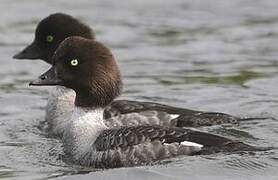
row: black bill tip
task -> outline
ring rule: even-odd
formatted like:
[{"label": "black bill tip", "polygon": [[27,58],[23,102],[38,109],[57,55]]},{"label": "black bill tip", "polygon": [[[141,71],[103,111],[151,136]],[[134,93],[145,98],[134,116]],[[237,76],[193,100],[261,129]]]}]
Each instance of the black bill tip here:
[{"label": "black bill tip", "polygon": [[42,51],[34,42],[21,51],[13,56],[14,59],[42,59],[43,55]]},{"label": "black bill tip", "polygon": [[25,54],[24,50],[16,54],[11,58],[15,59],[25,59],[24,53]]},{"label": "black bill tip", "polygon": [[61,80],[58,78],[57,77],[54,69],[53,67],[51,68],[46,72],[40,76],[35,80],[30,82],[29,85],[30,86],[50,86],[61,85]]}]

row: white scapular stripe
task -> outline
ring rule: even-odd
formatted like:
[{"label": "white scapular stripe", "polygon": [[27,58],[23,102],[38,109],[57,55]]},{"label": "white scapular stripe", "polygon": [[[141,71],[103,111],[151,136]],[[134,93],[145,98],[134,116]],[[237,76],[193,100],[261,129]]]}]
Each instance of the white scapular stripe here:
[{"label": "white scapular stripe", "polygon": [[174,114],[170,114],[171,119],[174,119],[179,117],[181,115]]},{"label": "white scapular stripe", "polygon": [[184,141],[180,143],[183,145],[188,146],[195,146],[201,148],[203,147],[203,145],[196,143],[188,141]]}]

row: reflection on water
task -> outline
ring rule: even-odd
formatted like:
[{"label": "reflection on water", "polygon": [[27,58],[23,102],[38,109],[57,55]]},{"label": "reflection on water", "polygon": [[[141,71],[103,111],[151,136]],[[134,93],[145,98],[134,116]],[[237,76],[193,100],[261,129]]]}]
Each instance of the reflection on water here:
[{"label": "reflection on water", "polygon": [[254,0],[250,1],[242,0],[224,0],[220,1],[210,0],[175,0],[167,1],[157,0],[147,1],[143,0],[125,1],[99,0],[95,1],[83,0],[77,2],[64,0],[48,1],[24,0],[26,1],[2,0],[0,8],[1,15],[0,20],[0,52],[1,56],[0,77],[0,179],[40,179],[65,177],[64,179],[159,179],[274,179],[278,174],[277,150],[252,154],[247,153],[229,154],[217,154],[208,156],[186,157],[181,157],[171,160],[164,165],[130,168],[125,168],[102,171],[68,165],[61,160],[62,152],[61,144],[58,140],[47,138],[40,128],[44,118],[44,109],[49,88],[32,88],[27,86],[28,82],[36,77],[50,66],[40,61],[18,61],[12,60],[12,56],[33,40],[35,27],[41,19],[54,12],[63,12],[71,14],[90,24],[97,34],[97,39],[104,42],[111,48],[121,68],[125,84],[122,98],[129,99],[155,101],[188,108],[212,111],[219,111],[245,117],[271,117],[261,120],[247,121],[235,126],[224,126],[204,127],[200,129],[245,141],[253,145],[278,147],[277,139],[278,125],[277,103],[278,91],[278,42],[278,2],[274,0]]}]

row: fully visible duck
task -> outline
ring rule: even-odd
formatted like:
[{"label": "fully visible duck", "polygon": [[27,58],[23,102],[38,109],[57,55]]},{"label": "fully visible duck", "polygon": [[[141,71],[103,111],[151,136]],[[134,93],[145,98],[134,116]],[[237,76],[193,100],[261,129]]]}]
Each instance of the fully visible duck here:
[{"label": "fully visible duck", "polygon": [[[104,114],[105,118],[110,125],[111,126],[125,126],[148,125],[160,125],[170,127],[191,127],[206,126],[227,123],[237,123],[242,119],[223,113],[198,111],[174,107],[156,103],[148,102],[131,101],[123,100],[114,100],[111,104],[107,105]],[[95,39],[95,36],[90,27],[71,16],[60,13],[52,14],[41,21],[36,28],[35,37],[34,41],[22,51],[15,55],[14,58],[19,59],[41,59],[50,64],[52,63],[51,57],[58,46],[65,38],[72,36],[80,36],[89,39]],[[65,128],[66,124],[64,120],[70,118],[72,114],[75,95],[74,91],[68,88],[60,86],[56,86],[50,94],[46,110],[46,121],[48,122],[50,134],[56,136],[61,136]]]},{"label": "fully visible duck", "polygon": [[110,168],[131,166],[146,165],[158,162],[167,158],[175,157],[181,155],[192,155],[201,153],[205,153],[211,149],[218,151],[254,150],[255,148],[246,144],[211,134],[178,127],[165,127],[153,125],[137,126],[131,126],[112,128],[107,125],[107,121],[102,117],[106,108],[120,94],[122,83],[119,69],[109,49],[99,42],[79,37],[69,37],[60,44],[53,57],[53,66],[36,80],[30,83],[30,85],[39,86],[54,86],[58,85],[73,89],[76,94],[73,111],[70,119],[66,119],[68,123],[64,132],[62,140],[67,157],[74,163],[86,166],[91,166],[97,168]]}]

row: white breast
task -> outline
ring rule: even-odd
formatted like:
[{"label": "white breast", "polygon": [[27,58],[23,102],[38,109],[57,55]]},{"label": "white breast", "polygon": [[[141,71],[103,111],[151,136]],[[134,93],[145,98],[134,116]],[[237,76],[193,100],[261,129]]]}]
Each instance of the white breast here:
[{"label": "white breast", "polygon": [[54,87],[49,96],[49,97],[46,109],[46,113],[45,117],[49,127],[51,134],[56,136],[60,136],[62,135],[66,125],[71,118],[72,113],[73,111],[75,95],[75,92],[72,90],[62,86],[58,86]]},{"label": "white breast", "polygon": [[72,155],[77,159],[79,159],[88,153],[92,152],[94,147],[93,148],[93,144],[100,132],[106,129],[107,129],[103,119],[103,114],[104,110],[99,108],[100,109],[89,109],[77,107],[74,107],[74,108],[71,120],[67,124],[64,133],[63,139],[65,151],[66,153],[70,153]]}]

